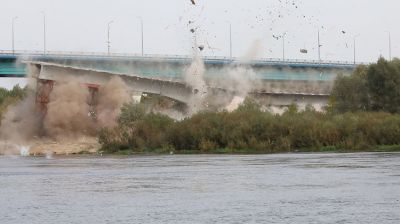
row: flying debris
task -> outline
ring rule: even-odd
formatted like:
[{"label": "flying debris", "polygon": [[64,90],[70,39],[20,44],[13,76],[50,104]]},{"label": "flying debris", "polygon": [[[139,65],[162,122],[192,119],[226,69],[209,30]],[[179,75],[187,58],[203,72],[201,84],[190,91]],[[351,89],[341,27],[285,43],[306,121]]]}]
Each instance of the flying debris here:
[{"label": "flying debris", "polygon": [[304,54],[307,54],[308,52],[308,50],[306,49],[300,49],[300,52]]},{"label": "flying debris", "polygon": [[192,33],[195,33],[195,29],[191,28],[193,29],[190,29],[191,34]]},{"label": "flying debris", "polygon": [[201,52],[202,51],[204,50],[204,45],[199,45],[198,48]]},{"label": "flying debris", "polygon": [[341,32],[344,34],[346,34],[346,31],[342,30]]},{"label": "flying debris", "polygon": [[195,0],[191,0],[191,3],[194,5],[196,5]]}]

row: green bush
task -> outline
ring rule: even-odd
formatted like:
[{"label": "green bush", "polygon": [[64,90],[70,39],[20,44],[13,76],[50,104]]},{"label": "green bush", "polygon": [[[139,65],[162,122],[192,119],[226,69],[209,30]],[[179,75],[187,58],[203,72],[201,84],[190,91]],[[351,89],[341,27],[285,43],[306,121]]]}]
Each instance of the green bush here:
[{"label": "green bush", "polygon": [[379,145],[400,145],[400,115],[381,112],[359,112],[339,114],[318,112],[310,109],[300,112],[296,109],[292,109],[281,115],[275,115],[262,111],[251,103],[247,102],[236,110],[232,112],[201,112],[181,121],[175,121],[163,115],[151,113],[146,114],[140,105],[127,105],[123,107],[118,127],[111,129],[104,129],[99,134],[99,139],[105,151],[112,152],[128,149],[139,152],[147,151],[162,152],[199,152],[203,153],[240,152],[262,153],[302,151],[337,151],[337,149],[354,151],[355,150],[370,150]]},{"label": "green bush", "polygon": [[146,114],[142,104],[134,105],[136,104],[126,104],[121,109],[121,113],[118,119],[118,126],[113,128],[103,128],[98,135],[99,143],[101,144],[104,151],[113,153],[122,150],[143,151],[150,150],[169,149],[173,147],[168,144],[168,140],[166,137],[169,129],[174,122],[172,119],[164,115],[150,113]]}]

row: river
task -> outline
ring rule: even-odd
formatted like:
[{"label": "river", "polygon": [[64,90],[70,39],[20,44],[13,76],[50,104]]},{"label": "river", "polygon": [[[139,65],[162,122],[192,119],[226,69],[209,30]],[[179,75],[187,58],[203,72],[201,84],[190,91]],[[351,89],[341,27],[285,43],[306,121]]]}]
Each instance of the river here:
[{"label": "river", "polygon": [[56,157],[49,159],[42,157],[0,157],[0,224],[15,223],[21,224],[64,223],[364,223],[378,224],[400,223],[400,153],[361,153],[359,154],[295,154],[234,156],[236,155],[181,155],[159,156],[113,157],[78,156],[74,157]]}]

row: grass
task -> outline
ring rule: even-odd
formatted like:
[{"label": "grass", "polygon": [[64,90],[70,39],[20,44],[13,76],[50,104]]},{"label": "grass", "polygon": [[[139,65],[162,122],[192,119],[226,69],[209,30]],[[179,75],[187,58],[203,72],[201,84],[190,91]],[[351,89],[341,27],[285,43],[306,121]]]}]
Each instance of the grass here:
[{"label": "grass", "polygon": [[[328,146],[322,147],[318,150],[310,149],[309,150],[305,149],[292,150],[287,152],[283,151],[273,152],[270,150],[263,150],[263,151],[252,149],[239,149],[221,148],[213,150],[210,150],[206,152],[198,150],[189,150],[169,151],[164,150],[166,149],[146,150],[142,150],[136,151],[131,149],[127,149],[121,150],[111,153],[106,152],[103,154],[110,155],[119,155],[123,156],[138,155],[166,155],[170,154],[187,155],[236,155],[240,154],[251,155],[261,155],[274,154],[297,153],[345,153],[368,152],[400,152],[400,145],[382,145],[378,146],[371,150],[370,149],[364,150],[348,150],[338,149],[333,146]],[[87,154],[86,152],[81,154]]]},{"label": "grass", "polygon": [[374,150],[372,151],[376,152],[400,152],[400,145],[381,145],[383,146],[379,146]]}]

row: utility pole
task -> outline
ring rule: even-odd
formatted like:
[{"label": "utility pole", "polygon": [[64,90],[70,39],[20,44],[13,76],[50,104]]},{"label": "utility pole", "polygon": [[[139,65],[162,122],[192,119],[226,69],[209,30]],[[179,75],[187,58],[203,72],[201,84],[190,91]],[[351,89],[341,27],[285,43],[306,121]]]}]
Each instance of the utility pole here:
[{"label": "utility pole", "polygon": [[110,55],[111,42],[110,41],[110,30],[111,26],[110,25],[115,21],[111,21],[108,23],[107,38],[107,43],[108,55]]},{"label": "utility pole", "polygon": [[43,16],[43,52],[45,56],[46,53],[46,16],[44,12],[42,12]]},{"label": "utility pole", "polygon": [[16,16],[12,18],[12,54],[15,54],[15,32],[14,28],[15,24],[15,20],[19,18]]}]

